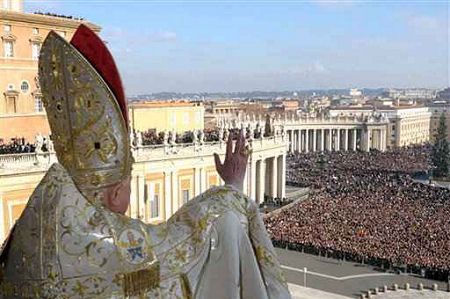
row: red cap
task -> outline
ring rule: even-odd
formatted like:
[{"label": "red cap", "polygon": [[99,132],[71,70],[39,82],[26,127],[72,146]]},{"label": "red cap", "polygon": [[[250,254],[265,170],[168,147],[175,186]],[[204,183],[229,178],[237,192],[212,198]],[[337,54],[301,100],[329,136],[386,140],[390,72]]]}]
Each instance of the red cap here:
[{"label": "red cap", "polygon": [[70,43],[74,46],[97,71],[107,84],[113,93],[120,107],[127,128],[129,127],[128,122],[128,113],[127,104],[122,84],[118,70],[111,54],[104,43],[97,34],[85,25],[81,24],[76,31]]}]

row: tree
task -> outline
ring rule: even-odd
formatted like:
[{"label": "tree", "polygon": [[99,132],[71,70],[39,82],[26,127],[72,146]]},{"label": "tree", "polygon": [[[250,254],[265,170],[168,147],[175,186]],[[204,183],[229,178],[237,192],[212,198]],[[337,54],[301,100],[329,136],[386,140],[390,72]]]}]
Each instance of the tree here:
[{"label": "tree", "polygon": [[435,138],[435,142],[432,149],[432,155],[431,160],[432,158],[433,174],[432,172],[433,177],[440,178],[448,177],[449,173],[449,159],[450,155],[449,144],[447,140],[447,131],[446,118],[444,113],[441,113],[438,129]]}]

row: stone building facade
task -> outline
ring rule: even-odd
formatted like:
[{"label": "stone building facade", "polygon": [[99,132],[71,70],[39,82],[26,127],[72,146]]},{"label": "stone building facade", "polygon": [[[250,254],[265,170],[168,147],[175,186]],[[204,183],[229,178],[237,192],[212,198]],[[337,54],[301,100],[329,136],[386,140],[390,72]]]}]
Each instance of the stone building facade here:
[{"label": "stone building facade", "polygon": [[84,23],[97,32],[101,31],[99,26],[79,19],[27,13],[23,12],[23,0],[6,0],[0,2],[0,49],[0,138],[6,141],[12,138],[21,137],[31,140],[39,133],[48,135],[49,129],[44,109],[42,103],[40,90],[37,75],[38,60],[41,45],[50,30],[54,30],[69,40],[80,23]]}]

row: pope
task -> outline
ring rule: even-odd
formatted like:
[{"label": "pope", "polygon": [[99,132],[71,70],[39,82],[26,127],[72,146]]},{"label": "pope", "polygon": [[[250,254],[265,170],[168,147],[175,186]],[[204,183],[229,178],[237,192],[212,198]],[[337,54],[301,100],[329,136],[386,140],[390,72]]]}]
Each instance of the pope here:
[{"label": "pope", "polygon": [[0,261],[0,298],[197,298],[201,299],[240,298],[276,299],[291,298],[273,247],[264,226],[256,204],[241,192],[249,153],[242,133],[233,147],[233,140],[229,138],[224,162],[215,154],[216,169],[226,185],[212,188],[185,204],[166,222],[156,225],[147,224],[124,215],[130,203],[130,184],[132,161],[130,146],[127,107],[120,77],[111,54],[99,37],[86,26],[81,24],[70,43],[54,32],[50,33],[43,44],[39,61],[39,75],[43,98],[51,130],[54,147],[59,163],[52,165],[31,196],[24,211],[11,232],[2,249]]}]

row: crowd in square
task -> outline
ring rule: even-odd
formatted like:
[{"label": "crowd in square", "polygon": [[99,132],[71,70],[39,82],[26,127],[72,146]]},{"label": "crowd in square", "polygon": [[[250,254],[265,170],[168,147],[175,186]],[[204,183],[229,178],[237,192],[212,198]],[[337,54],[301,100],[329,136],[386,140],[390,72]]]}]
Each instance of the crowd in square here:
[{"label": "crowd in square", "polygon": [[312,188],[311,196],[292,207],[265,219],[267,228],[275,245],[303,251],[310,251],[320,254],[364,262],[369,262],[385,267],[402,266],[411,270],[426,270],[430,275],[447,277],[450,267],[450,235],[448,231],[450,224],[450,190],[421,183],[412,178],[418,173],[428,173],[430,146],[419,146],[392,150],[383,153],[378,151],[364,152],[353,152],[313,153],[291,155],[288,159],[287,181],[298,186]]}]

